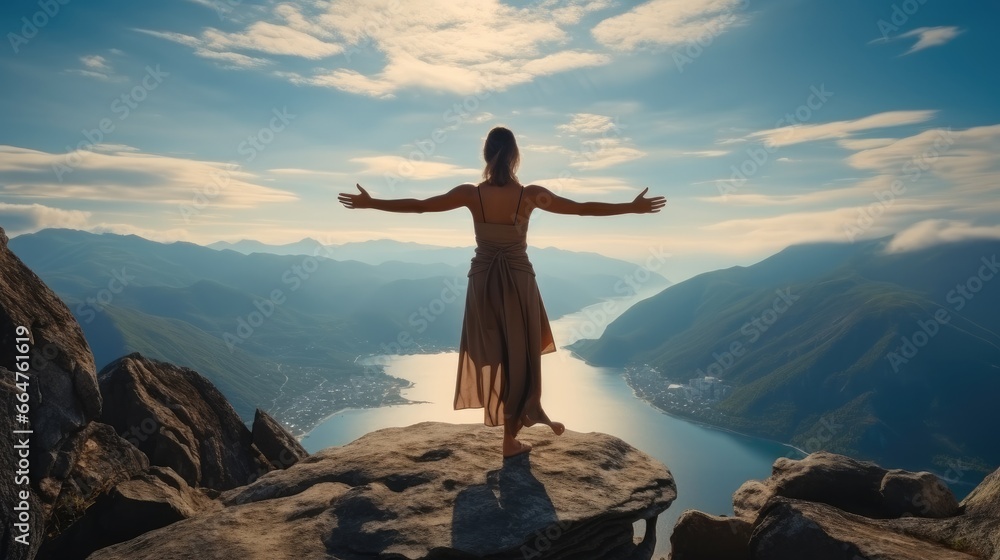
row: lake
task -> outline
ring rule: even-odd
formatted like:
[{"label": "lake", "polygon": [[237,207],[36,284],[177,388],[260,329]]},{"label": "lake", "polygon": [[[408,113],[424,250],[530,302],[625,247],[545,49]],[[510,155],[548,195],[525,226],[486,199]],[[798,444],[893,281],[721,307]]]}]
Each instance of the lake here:
[{"label": "lake", "polygon": [[[685,509],[696,509],[715,514],[732,514],[731,494],[746,480],[766,478],[775,459],[782,456],[801,458],[801,453],[779,443],[740,435],[707,427],[665,414],[637,398],[625,381],[619,368],[594,367],[575,357],[564,347],[582,336],[592,338],[600,335],[604,326],[633,303],[652,294],[640,292],[635,297],[613,299],[615,307],[605,316],[600,316],[601,303],[551,322],[558,350],[542,357],[543,384],[542,401],[549,416],[577,432],[599,431],[616,436],[665,463],[674,476],[678,491],[677,500],[658,518],[656,559],[669,553],[669,536],[676,520]],[[403,392],[403,397],[423,403],[368,409],[345,410],[328,417],[301,440],[304,447],[311,453],[329,446],[346,444],[373,430],[389,427],[405,426],[424,421],[460,423],[482,423],[483,409],[455,411],[452,407],[458,358],[456,352],[432,354],[373,357],[369,361],[385,365],[386,373],[412,381],[413,387]],[[548,431],[544,425],[528,429]]]}]

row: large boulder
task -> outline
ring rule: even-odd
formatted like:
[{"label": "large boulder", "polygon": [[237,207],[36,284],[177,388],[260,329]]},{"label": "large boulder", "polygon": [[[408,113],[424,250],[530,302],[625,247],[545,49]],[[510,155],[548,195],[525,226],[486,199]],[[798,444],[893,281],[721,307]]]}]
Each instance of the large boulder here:
[{"label": "large boulder", "polygon": [[[347,445],[319,451],[287,469],[272,471],[245,487],[223,492],[224,510],[188,519],[93,553],[91,560],[130,559],[216,558],[269,559],[392,557],[409,558],[648,558],[652,555],[656,516],[670,506],[676,495],[673,477],[663,464],[609,434],[566,432],[557,438],[546,428],[525,429],[522,438],[535,446],[531,453],[504,460],[500,455],[502,431],[480,425],[459,425],[427,422],[403,428],[390,428],[372,432]],[[644,543],[633,542],[633,522],[645,518],[647,531]]]},{"label": "large boulder", "polygon": [[199,514],[220,509],[221,505],[208,497],[201,490],[190,487],[182,478],[169,468],[154,466],[130,479],[114,486],[97,500],[76,523],[43,545],[38,557],[64,560],[83,559],[95,550],[131,539],[147,532]]},{"label": "large boulder", "polygon": [[849,513],[828,505],[778,497],[770,502],[753,533],[749,543],[753,558],[757,560],[800,560],[804,558],[823,560],[855,560],[859,558],[885,560],[976,560],[976,556],[955,550],[940,544],[898,532],[887,522]]},{"label": "large boulder", "polygon": [[894,469],[887,472],[881,481],[880,492],[883,499],[884,511],[892,518],[908,516],[942,518],[957,515],[960,511],[960,506],[952,491],[940,478],[929,472],[912,472]]},{"label": "large boulder", "polygon": [[998,469],[986,477],[981,484],[971,491],[961,503],[961,506],[965,514],[971,516],[984,516],[1000,519],[1000,469]]},{"label": "large boulder", "polygon": [[98,377],[105,404],[102,421],[112,426],[147,455],[151,464],[170,468],[181,476],[189,485],[224,490],[247,484],[274,468],[254,445],[252,435],[228,401],[208,380],[193,370],[149,359],[135,353],[114,361],[103,369]]},{"label": "large boulder", "polygon": [[759,512],[772,497],[777,496],[827,504],[849,512],[873,518],[895,518],[907,515],[923,517],[947,517],[959,514],[959,505],[952,491],[937,476],[927,472],[911,472],[898,469],[888,470],[876,464],[826,452],[816,452],[800,460],[779,457],[773,464],[771,476],[763,481],[748,481],[737,490],[733,498],[735,514],[753,523]]},{"label": "large boulder", "polygon": [[91,422],[81,431],[80,444],[76,462],[72,466],[68,476],[62,485],[60,493],[52,509],[47,528],[47,537],[52,537],[60,533],[75,522],[100,496],[119,483],[126,481],[147,469],[150,465],[146,455],[120,436],[108,425],[98,422]]},{"label": "large boulder", "polygon": [[715,516],[694,510],[687,510],[678,518],[671,535],[671,551],[670,560],[750,560],[748,543],[753,529],[753,525],[743,518]]},{"label": "large boulder", "polygon": [[[715,560],[741,560],[749,557],[758,560],[775,560],[808,558],[856,560],[862,558],[890,560],[972,558],[1000,560],[1000,469],[988,477],[959,505],[950,489],[932,473],[882,469],[877,465],[821,451],[798,461],[782,458],[776,461],[769,479],[744,483],[732,496],[737,521],[694,512],[687,512],[679,519],[671,538],[674,560],[708,558]],[[747,548],[742,550],[734,540],[744,542]],[[744,539],[747,526],[751,529],[749,539]]]},{"label": "large boulder", "polygon": [[[80,327],[67,307],[7,246],[7,237],[0,228],[0,366],[12,372],[17,371],[18,356],[29,355],[30,376],[27,388],[30,396],[31,452],[30,480],[47,515],[61,490],[61,486],[80,451],[79,433],[87,423],[99,417],[102,409],[102,401],[96,378],[94,359]],[[19,339],[29,339],[30,352],[23,354],[16,351]]]},{"label": "large boulder", "polygon": [[307,457],[308,453],[295,437],[272,417],[261,409],[256,409],[255,415],[251,430],[253,443],[274,467],[282,469],[286,468]]}]

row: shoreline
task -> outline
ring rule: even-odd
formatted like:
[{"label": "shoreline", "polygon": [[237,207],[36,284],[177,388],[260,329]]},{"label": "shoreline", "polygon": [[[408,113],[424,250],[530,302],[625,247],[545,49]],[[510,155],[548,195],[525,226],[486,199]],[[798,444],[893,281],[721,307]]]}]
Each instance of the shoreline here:
[{"label": "shoreline", "polygon": [[[635,388],[629,381],[623,370],[619,374],[632,392],[633,397],[659,412],[680,420],[694,424],[703,427],[732,434],[751,439],[765,441],[786,447],[794,450],[804,456],[808,455],[809,453],[789,443],[753,434],[743,432],[727,427],[714,424],[698,419],[661,408],[652,402],[638,395]],[[598,365],[591,362],[571,349],[566,348],[569,353],[589,366],[596,368],[600,368],[615,367],[615,369],[624,370],[624,366],[619,367]]]}]

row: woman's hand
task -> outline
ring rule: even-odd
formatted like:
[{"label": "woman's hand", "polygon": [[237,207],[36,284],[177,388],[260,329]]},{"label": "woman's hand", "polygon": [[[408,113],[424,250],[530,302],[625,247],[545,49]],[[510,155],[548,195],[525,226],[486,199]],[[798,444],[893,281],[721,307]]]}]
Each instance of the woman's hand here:
[{"label": "woman's hand", "polygon": [[662,196],[659,196],[651,198],[644,198],[643,196],[648,190],[648,186],[630,203],[633,205],[635,213],[643,214],[644,213],[657,213],[666,203],[666,198]]},{"label": "woman's hand", "polygon": [[345,193],[339,193],[338,199],[345,207],[350,209],[357,208],[372,208],[372,198],[367,191],[358,184],[356,184],[357,188],[360,190],[361,194]]}]

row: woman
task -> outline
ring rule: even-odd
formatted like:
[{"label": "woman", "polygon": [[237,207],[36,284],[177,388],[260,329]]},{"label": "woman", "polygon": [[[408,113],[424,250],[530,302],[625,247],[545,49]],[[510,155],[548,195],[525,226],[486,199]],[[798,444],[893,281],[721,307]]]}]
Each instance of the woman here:
[{"label": "woman", "polygon": [[647,187],[630,203],[578,202],[557,195],[542,186],[521,186],[515,173],[519,164],[519,152],[513,133],[505,127],[491,129],[484,146],[484,181],[478,185],[462,184],[444,194],[425,199],[374,199],[358,184],[360,194],[340,193],[339,200],[346,208],[370,208],[384,211],[413,213],[440,212],[465,207],[472,213],[477,248],[471,262],[459,353],[459,360],[454,409],[483,408],[487,426],[504,425],[503,454],[505,458],[527,452],[532,446],[516,439],[521,428],[540,423],[546,424],[559,436],[565,429],[561,423],[550,420],[541,407],[540,356],[556,350],[548,319],[526,251],[527,220],[535,209],[556,213],[586,216],[604,216],[629,213],[656,213],[666,204],[665,197],[643,198]]}]

